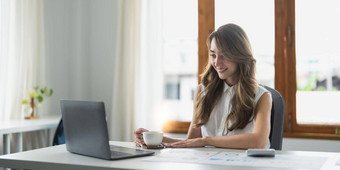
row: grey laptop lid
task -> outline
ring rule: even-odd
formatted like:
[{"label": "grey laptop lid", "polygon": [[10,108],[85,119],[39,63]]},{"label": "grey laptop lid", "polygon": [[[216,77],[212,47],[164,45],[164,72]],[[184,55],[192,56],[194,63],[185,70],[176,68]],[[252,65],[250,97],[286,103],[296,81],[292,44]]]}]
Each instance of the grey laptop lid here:
[{"label": "grey laptop lid", "polygon": [[137,149],[128,148],[122,149],[122,147],[110,147],[118,150],[119,154],[115,156],[113,154],[110,150],[108,132],[105,113],[105,107],[103,102],[84,101],[72,100],[62,100],[60,101],[65,137],[66,147],[69,152],[90,156],[105,159],[119,159],[131,157],[141,156],[153,154],[155,152],[141,150]]}]

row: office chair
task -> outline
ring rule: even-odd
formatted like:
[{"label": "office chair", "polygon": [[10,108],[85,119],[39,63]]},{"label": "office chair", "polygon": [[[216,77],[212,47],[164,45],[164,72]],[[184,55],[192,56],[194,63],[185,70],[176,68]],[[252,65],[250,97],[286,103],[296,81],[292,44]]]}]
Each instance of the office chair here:
[{"label": "office chair", "polygon": [[270,140],[270,148],[272,148],[276,150],[282,150],[282,144],[283,134],[284,124],[285,104],[284,100],[282,96],[279,92],[272,88],[265,86],[264,86],[267,90],[271,92],[272,98],[271,120],[271,129],[269,138]]},{"label": "office chair", "polygon": [[63,123],[62,119],[61,119],[56,130],[53,141],[52,145],[54,146],[56,145],[65,144],[65,140],[63,127]]}]

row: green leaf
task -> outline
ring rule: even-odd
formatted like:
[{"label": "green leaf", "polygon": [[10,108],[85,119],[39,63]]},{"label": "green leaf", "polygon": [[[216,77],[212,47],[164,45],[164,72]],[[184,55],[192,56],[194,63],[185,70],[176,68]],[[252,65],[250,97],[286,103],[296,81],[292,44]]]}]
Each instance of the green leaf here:
[{"label": "green leaf", "polygon": [[51,89],[49,91],[49,96],[53,96],[52,95],[54,91]]},{"label": "green leaf", "polygon": [[28,104],[28,102],[25,98],[23,101],[22,99],[22,104]]},{"label": "green leaf", "polygon": [[37,96],[38,101],[40,104],[43,100],[43,98],[40,94],[39,96]]},{"label": "green leaf", "polygon": [[39,87],[40,86],[35,86],[33,87],[35,91],[38,91]]},{"label": "green leaf", "polygon": [[40,89],[40,93],[43,94],[44,94],[44,89]]},{"label": "green leaf", "polygon": [[38,95],[35,91],[31,91],[33,92],[30,92],[29,96],[31,97],[29,98],[33,98],[38,96]]}]

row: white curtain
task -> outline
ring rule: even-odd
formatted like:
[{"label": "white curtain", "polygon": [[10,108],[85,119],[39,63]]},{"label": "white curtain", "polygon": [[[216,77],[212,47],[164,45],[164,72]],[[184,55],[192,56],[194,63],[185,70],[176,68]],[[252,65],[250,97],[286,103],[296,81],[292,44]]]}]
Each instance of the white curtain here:
[{"label": "white curtain", "polygon": [[111,140],[129,141],[133,141],[133,132],[136,128],[141,127],[147,128],[153,130],[161,130],[160,123],[154,122],[157,117],[157,105],[160,104],[162,97],[162,87],[163,83],[162,76],[162,35],[161,31],[162,21],[162,0],[147,0],[143,1],[137,0],[121,0],[119,3],[120,6],[118,26],[119,28],[117,33],[118,37],[118,48],[114,68],[113,104],[112,112],[109,116],[109,127]]},{"label": "white curtain", "polygon": [[[46,85],[46,62],[44,35],[44,1],[42,0],[18,1],[20,0],[1,0],[0,23],[1,23],[0,32],[0,105],[0,118],[3,120],[24,119],[24,114],[21,103],[22,99],[27,98],[31,89],[37,85]],[[24,150],[39,147],[37,146],[47,142],[32,141],[34,139],[45,139],[45,137],[41,137],[42,134],[36,133],[31,135],[24,135]],[[47,107],[40,109],[40,116],[46,113]]]}]

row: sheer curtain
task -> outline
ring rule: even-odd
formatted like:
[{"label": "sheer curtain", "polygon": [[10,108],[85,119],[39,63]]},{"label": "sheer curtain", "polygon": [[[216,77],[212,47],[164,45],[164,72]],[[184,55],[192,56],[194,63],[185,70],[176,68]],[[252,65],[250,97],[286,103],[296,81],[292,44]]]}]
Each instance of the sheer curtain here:
[{"label": "sheer curtain", "polygon": [[[33,86],[40,85],[46,85],[46,61],[44,35],[44,15],[43,0],[18,1],[6,0],[1,0],[0,23],[0,79],[0,118],[4,120],[23,119],[24,117],[22,110],[21,100],[24,98],[28,98],[28,95]],[[43,140],[40,133],[29,134],[31,135],[24,134],[24,150],[38,147],[40,145],[45,142],[39,140],[39,139]],[[40,111],[40,115],[46,113],[47,109],[46,104],[44,109]]]},{"label": "sheer curtain", "polygon": [[158,0],[148,0],[144,1],[134,0],[120,0],[120,6],[118,27],[118,34],[117,44],[118,44],[114,69],[113,104],[112,111],[108,118],[110,134],[112,140],[133,141],[133,131],[140,126],[154,130],[160,130],[160,124],[153,120],[158,117],[157,112],[157,106],[160,102],[162,97],[162,56],[162,36],[161,32],[162,6],[162,1]]}]

